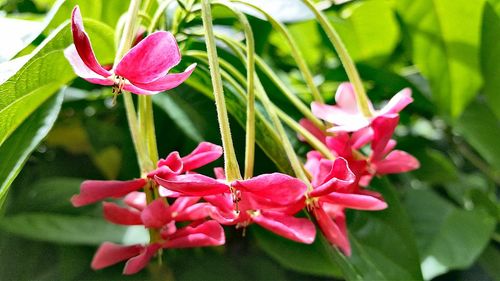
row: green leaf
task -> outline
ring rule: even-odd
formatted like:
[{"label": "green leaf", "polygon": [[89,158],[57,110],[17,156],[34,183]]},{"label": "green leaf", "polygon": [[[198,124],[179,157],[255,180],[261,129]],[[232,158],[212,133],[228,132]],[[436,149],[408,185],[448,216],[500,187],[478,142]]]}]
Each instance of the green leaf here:
[{"label": "green leaf", "polygon": [[320,276],[335,277],[337,278],[342,276],[340,270],[331,260],[327,251],[322,245],[319,238],[311,245],[304,244],[285,239],[259,227],[252,227],[252,233],[260,248],[284,267],[298,272]]},{"label": "green leaf", "polygon": [[383,58],[387,58],[394,50],[400,38],[400,32],[393,9],[386,1],[365,1],[347,5],[341,12],[339,17],[332,13],[327,14],[335,28],[337,29],[347,48],[352,58],[356,61],[366,61],[373,60],[378,61]]},{"label": "green leaf", "polygon": [[[247,0],[245,1],[261,8],[272,16],[272,17],[281,22],[296,22],[314,18],[314,14],[303,4],[301,0],[275,0],[271,1],[263,0]],[[263,20],[267,20],[260,13],[249,7],[243,4],[235,3],[239,10],[248,14],[254,16]]]},{"label": "green leaf", "polygon": [[468,211],[457,208],[440,197],[435,192],[424,190],[413,190],[408,193],[406,197],[405,206],[410,216],[414,226],[420,253],[421,253],[421,265],[424,276],[427,280],[444,273],[452,269],[464,269],[470,266],[479,256],[488,243],[495,226],[495,221],[484,209],[476,209]]},{"label": "green leaf", "polygon": [[[68,23],[59,27],[57,31],[48,38],[32,53],[31,57],[17,73],[11,77],[0,86],[0,146],[8,137],[31,113],[53,94],[63,85],[75,77],[72,69],[63,54],[63,50],[72,43],[72,38]],[[112,37],[113,31],[108,27],[100,23],[91,21],[87,21],[86,26],[93,39],[98,42],[96,52],[100,51],[101,55],[108,54],[103,61],[109,60],[113,53]]]},{"label": "green leaf", "polygon": [[412,42],[413,60],[419,70],[429,81],[434,101],[442,113],[457,118],[467,105],[476,95],[482,83],[479,58],[480,33],[484,0],[473,1],[463,0],[423,0],[419,1],[407,0],[398,1],[398,10],[410,34]]},{"label": "green leaf", "polygon": [[64,2],[66,0],[58,0],[40,23],[39,21],[16,19],[0,17],[0,25],[2,28],[0,31],[0,38],[8,38],[10,44],[2,44],[0,47],[0,62],[6,61],[10,59],[27,46],[41,34],[42,32],[52,20],[54,16]]},{"label": "green leaf", "polygon": [[456,180],[458,177],[458,172],[455,166],[445,154],[437,150],[431,149],[424,149],[419,151],[418,155],[418,159],[421,164],[420,168],[412,172],[417,178],[428,183],[433,184],[439,184],[448,182]]},{"label": "green leaf", "polygon": [[[484,94],[485,94],[490,108],[495,114],[500,121],[500,118],[500,96],[498,92],[500,88],[500,68],[500,64],[498,63],[500,60],[500,40],[499,36],[500,32],[500,10],[497,14],[490,3],[486,3],[484,13],[482,28],[481,59],[482,70],[484,81]],[[497,6],[500,7],[500,1],[497,1]]]},{"label": "green leaf", "polygon": [[164,111],[190,139],[196,142],[200,142],[205,139],[204,132],[210,125],[206,117],[201,114],[191,105],[175,94],[163,94],[161,95],[155,95],[153,98],[154,103]]},{"label": "green leaf", "polygon": [[362,280],[422,280],[422,274],[420,270],[418,254],[415,239],[409,219],[401,204],[397,194],[393,186],[386,180],[376,180],[372,182],[371,186],[377,187],[376,190],[382,194],[389,207],[385,210],[373,212],[363,211],[354,211],[355,215],[349,227],[352,251],[352,255],[348,260],[359,273],[362,277]]},{"label": "green leaf", "polygon": [[50,99],[24,122],[0,147],[0,159],[2,159],[2,165],[0,165],[0,207],[2,206],[7,194],[8,189],[18,174],[31,153],[47,134],[53,125],[57,117],[61,107],[63,95],[59,94]]},{"label": "green leaf", "polygon": [[484,159],[491,165],[500,171],[500,147],[497,142],[500,138],[500,121],[490,109],[489,107],[478,102],[474,102],[467,108],[457,121],[454,127],[458,133],[465,138],[470,145],[475,148]]},{"label": "green leaf", "polygon": [[74,216],[44,213],[25,213],[17,215],[4,217],[0,222],[0,229],[13,234],[30,239],[50,242],[64,244],[97,245],[103,242],[107,241],[126,244],[147,243],[149,238],[146,229],[141,226],[125,227],[112,224],[100,218],[92,217]]}]

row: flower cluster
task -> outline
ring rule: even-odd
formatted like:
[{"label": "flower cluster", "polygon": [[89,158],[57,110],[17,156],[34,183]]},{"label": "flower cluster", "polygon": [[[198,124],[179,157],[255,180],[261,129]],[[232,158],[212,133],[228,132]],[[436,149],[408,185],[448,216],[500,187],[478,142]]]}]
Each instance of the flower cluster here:
[{"label": "flower cluster", "polygon": [[[100,246],[92,260],[92,268],[100,269],[126,260],[124,274],[133,274],[144,268],[152,257],[163,249],[212,246],[219,246],[225,244],[225,236],[222,224],[243,228],[254,223],[279,235],[296,242],[310,244],[315,240],[316,226],[307,218],[296,217],[297,213],[305,209],[314,216],[319,227],[328,240],[349,256],[351,251],[347,233],[345,209],[370,210],[380,210],[388,208],[381,195],[366,188],[374,176],[405,172],[418,168],[419,164],[415,158],[401,150],[394,150],[396,142],[391,138],[399,120],[399,112],[412,101],[411,92],[406,89],[397,94],[385,107],[377,111],[369,104],[370,117],[359,111],[354,91],[350,83],[343,83],[336,93],[336,105],[312,104],[312,113],[332,126],[324,131],[314,126],[312,122],[304,119],[299,122],[329,148],[335,159],[324,158],[318,151],[309,151],[304,167],[310,176],[311,182],[280,173],[263,174],[247,179],[225,179],[223,168],[216,168],[214,178],[194,171],[222,157],[223,151],[220,146],[203,141],[189,155],[181,157],[178,152],[172,152],[164,159],[159,160],[155,169],[144,174],[142,178],[125,181],[105,181],[87,180],[82,183],[79,194],[72,197],[71,201],[76,208],[108,199],[116,200],[103,202],[103,211],[105,219],[112,223],[126,226],[138,225],[150,230],[150,242],[146,245],[119,245],[107,242]],[[77,75],[92,83],[111,86],[116,93],[126,90],[138,94],[150,95],[176,87],[190,76],[196,65],[191,65],[184,73],[168,74],[169,70],[180,62],[180,52],[173,35],[163,31],[154,32],[143,39],[141,35],[134,46],[111,70],[107,70],[98,63],[83,25],[79,9],[75,7],[72,14],[72,30],[74,43],[64,51]]]},{"label": "flower cluster", "polygon": [[[158,238],[147,245],[133,245],[127,246],[117,245],[107,242],[101,245],[92,262],[92,268],[100,269],[128,259],[124,269],[124,274],[133,274],[144,268],[152,257],[161,249],[212,246],[219,246],[225,244],[225,237],[221,224],[245,227],[253,222],[279,235],[298,242],[310,243],[314,241],[316,231],[314,225],[307,219],[293,216],[306,206],[303,197],[307,188],[305,184],[296,178],[280,173],[265,174],[246,180],[238,180],[229,182],[224,179],[222,169],[216,168],[216,178],[207,177],[192,171],[218,159],[222,154],[222,147],[204,141],[190,154],[181,158],[178,152],[172,152],[164,159],[158,160],[157,169],[148,173],[146,177],[128,181],[100,181],[88,180],[83,182],[79,194],[72,197],[71,202],[77,207],[94,203],[109,198],[122,198],[123,204],[103,202],[104,217],[112,223],[123,225],[141,225],[160,234]],[[158,198],[149,201],[142,189],[150,190],[154,194],[160,194]],[[178,227],[177,222],[188,223],[185,227]]]},{"label": "flower cluster", "polygon": [[373,106],[369,104],[373,116],[369,117],[364,116],[358,109],[356,97],[352,85],[348,83],[344,83],[339,86],[335,97],[336,105],[328,105],[316,103],[312,104],[312,113],[333,126],[323,131],[316,127],[308,120],[302,119],[300,123],[327,146],[337,159],[333,160],[326,159],[317,151],[310,151],[307,155],[306,168],[312,176],[313,191],[309,193],[310,207],[323,233],[332,244],[338,246],[346,255],[350,255],[351,251],[347,235],[346,220],[344,210],[347,208],[361,210],[379,210],[386,209],[387,205],[379,193],[366,189],[373,176],[407,172],[419,168],[419,161],[404,151],[394,149],[397,141],[391,139],[399,120],[398,113],[412,101],[410,89],[404,89],[393,97],[384,108],[377,111],[373,110]]}]

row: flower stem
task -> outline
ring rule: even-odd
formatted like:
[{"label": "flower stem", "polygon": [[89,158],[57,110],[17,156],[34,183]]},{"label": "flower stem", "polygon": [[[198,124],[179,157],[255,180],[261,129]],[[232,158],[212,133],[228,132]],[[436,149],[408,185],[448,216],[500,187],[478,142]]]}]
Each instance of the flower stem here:
[{"label": "flower stem", "polygon": [[348,77],[354,88],[359,109],[365,117],[371,117],[373,114],[369,104],[369,100],[364,89],[360,76],[352,59],[349,55],[347,49],[333,26],[322,12],[317,9],[311,0],[302,0],[314,14],[336,50],[341,62],[344,67]]},{"label": "flower stem", "polygon": [[266,11],[255,5],[242,0],[233,0],[231,1],[241,3],[250,7],[256,10],[260,13],[263,14],[275,29],[284,36],[290,47],[292,56],[296,62],[298,67],[301,72],[310,91],[315,101],[323,103],[324,101],[317,87],[314,82],[313,76],[306,62],[302,53],[298,47],[297,43],[284,24],[278,21],[268,13]]},{"label": "flower stem", "polygon": [[202,18],[206,39],[206,44],[211,77],[213,86],[214,96],[221,135],[224,152],[225,172],[227,181],[232,181],[241,178],[239,167],[234,148],[230,130],[229,120],[226,108],[222,82],[220,72],[213,30],[210,2],[209,0],[201,0]]}]

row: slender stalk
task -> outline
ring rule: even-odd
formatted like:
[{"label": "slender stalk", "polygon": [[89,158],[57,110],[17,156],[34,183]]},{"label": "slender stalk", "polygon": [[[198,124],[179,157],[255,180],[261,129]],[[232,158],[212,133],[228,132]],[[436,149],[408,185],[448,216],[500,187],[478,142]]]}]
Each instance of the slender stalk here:
[{"label": "slender stalk", "polygon": [[253,32],[246,16],[242,13],[234,8],[230,2],[224,1],[219,1],[212,3],[215,5],[220,5],[226,7],[234,13],[243,28],[246,40],[246,59],[242,61],[246,62],[247,77],[246,80],[246,87],[247,91],[246,96],[247,100],[246,129],[245,161],[244,178],[250,178],[253,176],[255,153],[255,96],[254,92],[255,86],[254,87],[255,67],[255,46]]},{"label": "slender stalk", "polygon": [[347,49],[333,26],[322,12],[317,9],[311,0],[302,0],[314,14],[336,50],[341,62],[344,67],[350,81],[353,85],[357,100],[357,104],[360,111],[364,116],[369,117],[373,115],[368,98],[364,89],[360,76],[352,59],[349,55]]},{"label": "slender stalk", "polygon": [[224,157],[226,178],[229,182],[241,178],[240,172],[233,144],[230,129],[229,120],[226,108],[224,95],[217,54],[213,29],[210,2],[209,0],[202,0],[201,3],[203,25],[205,33],[208,58],[213,89],[219,124],[224,152]]},{"label": "slender stalk", "polygon": [[161,2],[158,7],[154,14],[152,19],[148,28],[148,31],[151,32],[155,29],[156,25],[157,25],[160,18],[163,14],[165,10],[172,1],[173,0],[166,0],[162,2]]},{"label": "slender stalk", "polygon": [[[321,120],[320,120],[314,116],[309,108],[294,94],[291,91],[272,69],[268,66],[266,62],[259,56],[255,54],[256,64],[263,72],[273,83],[297,109],[300,112],[319,129],[324,130],[325,127]],[[240,43],[233,39],[223,35],[215,33],[216,39],[218,39],[225,43],[237,56],[241,61],[244,61],[244,56],[241,50],[245,47]],[[202,36],[202,34],[190,33],[191,35]]]},{"label": "slender stalk", "polygon": [[275,29],[284,36],[290,47],[292,56],[296,62],[298,67],[301,72],[310,91],[315,101],[323,103],[324,101],[317,87],[314,82],[313,76],[306,62],[302,53],[298,47],[297,43],[284,24],[278,21],[263,9],[255,5],[242,0],[231,0],[234,2],[241,3],[250,7],[256,10],[260,13],[263,14]]}]

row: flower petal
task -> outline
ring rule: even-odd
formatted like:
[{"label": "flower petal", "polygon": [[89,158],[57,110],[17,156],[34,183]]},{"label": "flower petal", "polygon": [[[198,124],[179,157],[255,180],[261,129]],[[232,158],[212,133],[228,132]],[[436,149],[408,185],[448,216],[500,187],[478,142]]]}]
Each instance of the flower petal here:
[{"label": "flower petal", "polygon": [[315,216],[319,226],[322,232],[330,243],[334,245],[339,247],[347,256],[351,256],[351,250],[349,241],[345,232],[343,232],[339,226],[333,220],[333,219],[328,216],[322,208],[315,208],[313,212]]},{"label": "flower petal", "polygon": [[409,154],[403,151],[399,150],[394,150],[387,155],[384,159],[380,161],[375,164],[376,173],[380,175],[402,173],[414,170],[420,168],[420,163],[416,158]]},{"label": "flower petal", "polygon": [[100,246],[94,256],[91,263],[91,268],[95,270],[101,269],[115,264],[128,259],[135,256],[139,254],[144,247],[140,245],[135,245],[127,246],[119,245],[109,242],[103,242]]},{"label": "flower petal", "polygon": [[129,206],[134,208],[138,210],[143,210],[146,206],[147,205],[146,194],[143,192],[132,192],[128,194],[123,198],[123,202]]},{"label": "flower petal", "polygon": [[403,109],[409,104],[413,102],[411,90],[410,88],[405,88],[392,97],[388,104],[383,107],[378,113],[378,115],[382,115],[398,113]]},{"label": "flower petal", "polygon": [[163,179],[157,176],[155,178],[158,184],[168,189],[182,194],[188,196],[202,196],[218,194],[226,192],[229,192],[229,186],[214,179],[203,175],[197,174],[188,174],[176,176],[170,179]]},{"label": "flower petal", "polygon": [[64,50],[64,54],[67,60],[68,60],[74,71],[77,75],[85,80],[94,84],[105,85],[109,86],[115,83],[111,80],[106,78],[99,74],[95,72],[86,65],[78,53],[74,44],[72,44]]},{"label": "flower petal", "polygon": [[361,210],[382,210],[387,208],[387,203],[380,199],[368,195],[354,194],[334,192],[322,197],[321,200],[334,204],[340,205],[346,208]]},{"label": "flower petal", "polygon": [[223,153],[222,147],[208,142],[201,142],[190,154],[182,158],[182,162],[184,166],[183,171],[191,171],[206,165],[220,158]]},{"label": "flower petal", "polygon": [[340,189],[345,188],[355,182],[355,176],[353,172],[349,169],[347,161],[343,158],[339,157],[333,161],[324,159],[320,163],[327,163],[329,168],[328,174],[323,181],[320,186],[315,186],[313,191],[309,192],[311,197],[318,197],[323,196],[332,192]]},{"label": "flower petal", "polygon": [[169,208],[166,204],[163,198],[158,198],[152,202],[142,211],[140,216],[143,223],[145,227],[150,228],[160,228],[165,225],[172,220],[171,213]]},{"label": "flower petal", "polygon": [[148,83],[165,76],[172,67],[178,64],[181,58],[180,52],[175,37],[169,32],[163,31],[159,31],[151,34],[127,52],[115,68],[115,73],[127,79],[132,83]]},{"label": "flower petal", "polygon": [[220,224],[215,221],[207,221],[200,224],[193,224],[178,230],[165,242],[164,247],[167,248],[185,248],[194,247],[217,246],[223,245],[225,242],[225,237],[223,229]]},{"label": "flower petal", "polygon": [[300,180],[291,176],[279,173],[272,173],[270,174],[263,174],[247,180],[238,180],[233,183],[233,187],[252,194],[252,199],[254,199],[261,204],[269,206],[275,206],[277,205],[282,206],[294,203],[301,199],[308,187]]},{"label": "flower petal", "polygon": [[166,91],[174,88],[178,86],[186,80],[191,75],[195,68],[197,64],[192,64],[186,68],[184,72],[178,73],[168,74],[153,81],[145,83],[142,83],[130,81],[132,85],[133,85],[143,90],[150,91],[148,92],[154,93]]},{"label": "flower petal", "polygon": [[143,249],[140,254],[134,257],[129,259],[125,265],[123,272],[123,274],[127,275],[131,275],[136,273],[143,269],[149,262],[150,260],[156,253],[161,247],[161,245],[156,243],[143,248]]},{"label": "flower petal", "polygon": [[117,198],[122,197],[126,195],[131,192],[136,191],[141,188],[146,184],[146,180],[141,178],[133,180],[127,181],[110,181],[88,180],[83,182],[80,187],[80,194],[74,195],[71,199],[73,206],[78,207],[86,205],[91,204],[109,197]]},{"label": "flower petal", "polygon": [[384,156],[384,152],[387,145],[392,136],[397,125],[399,121],[399,115],[395,114],[386,115],[380,116],[374,119],[372,123],[373,133],[373,140],[371,144],[372,151],[371,160],[376,161],[382,159]]},{"label": "flower petal", "polygon": [[104,218],[110,222],[121,225],[142,225],[141,214],[139,211],[130,208],[126,208],[122,207],[117,204],[109,202],[103,202],[103,208]]},{"label": "flower petal", "polygon": [[163,178],[169,178],[178,175],[182,172],[183,168],[183,163],[177,151],[173,151],[164,159],[160,159],[157,163],[157,169],[147,174],[148,178],[153,178],[156,176]]},{"label": "flower petal", "polygon": [[108,77],[112,74],[105,69],[98,63],[91,45],[90,39],[84,29],[82,18],[78,4],[72,11],[72,30],[73,40],[77,51],[81,59],[88,68],[99,75],[103,76],[104,78]]},{"label": "flower petal", "polygon": [[312,222],[305,218],[298,218],[288,215],[283,214],[278,212],[263,212],[259,215],[252,216],[252,220],[256,223],[265,228],[279,235],[294,241],[307,244],[311,244],[314,241],[316,233],[316,228]]},{"label": "flower petal", "polygon": [[335,96],[336,105],[341,108],[342,108],[343,111],[353,114],[358,114],[359,112],[356,98],[354,89],[351,83],[345,82],[341,83],[337,89]]},{"label": "flower petal", "polygon": [[[319,140],[323,143],[325,143],[326,134],[320,129],[315,126],[309,119],[303,118],[301,119],[300,119],[299,123],[302,127],[308,131],[313,135]],[[303,136],[299,134],[298,137],[299,140],[304,142],[305,140]]]}]

